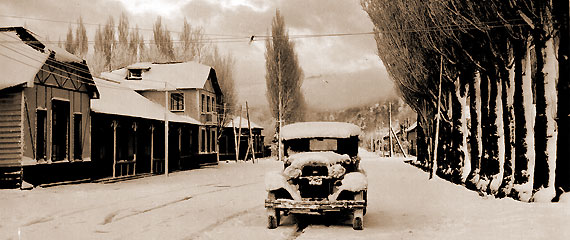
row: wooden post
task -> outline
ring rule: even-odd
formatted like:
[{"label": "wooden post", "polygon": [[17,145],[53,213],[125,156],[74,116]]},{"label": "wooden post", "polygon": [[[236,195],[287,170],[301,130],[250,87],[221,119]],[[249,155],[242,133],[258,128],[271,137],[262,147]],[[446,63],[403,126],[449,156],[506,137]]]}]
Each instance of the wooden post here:
[{"label": "wooden post", "polygon": [[391,102],[389,102],[389,134],[389,156],[392,157],[393,155],[393,146],[392,133],[391,128],[392,130],[391,117]]},{"label": "wooden post", "polygon": [[437,168],[437,164],[438,144],[439,130],[440,114],[441,94],[442,79],[442,75],[443,55],[441,55],[440,60],[440,74],[439,81],[438,94],[437,105],[436,126],[435,132],[434,147],[434,157],[432,161],[432,167],[430,171],[430,180],[433,176]]},{"label": "wooden post", "polygon": [[248,150],[251,146],[253,160],[252,161],[254,164],[256,159],[255,156],[255,150],[253,145],[252,132],[250,120],[249,115],[248,103],[246,100],[246,115],[248,123],[249,135],[249,140],[248,138],[249,143]]},{"label": "wooden post", "polygon": [[182,147],[181,143],[182,139],[182,127],[179,127],[178,130],[178,169],[182,169],[181,164],[181,153]]},{"label": "wooden post", "polygon": [[152,124],[150,128],[151,132],[151,136],[150,151],[150,160],[151,164],[150,169],[150,173],[153,174],[154,172],[154,131],[155,129],[153,125]]},{"label": "wooden post", "polygon": [[134,137],[135,135],[134,144],[134,153],[133,162],[134,160],[133,169],[133,175],[136,175],[136,167],[137,155],[137,151],[138,147],[136,134],[137,132],[137,122],[133,123]]},{"label": "wooden post", "polygon": [[112,177],[115,178],[116,176],[117,155],[117,128],[118,124],[116,120],[113,120],[112,126],[113,128],[113,170]]},{"label": "wooden post", "polygon": [[168,120],[168,116],[167,114],[169,110],[168,97],[168,91],[166,90],[167,84],[165,81],[165,103],[164,122],[164,143],[165,147],[164,151],[165,159],[165,174],[168,178],[169,167],[168,146]]},{"label": "wooden post", "polygon": [[232,126],[234,137],[235,156],[236,162],[239,160],[238,155],[238,148],[239,150],[238,143],[238,138],[236,130],[235,123],[234,119],[232,117]]},{"label": "wooden post", "polygon": [[407,158],[407,156],[402,145],[401,144],[397,136],[394,132],[393,129],[390,129],[390,130],[395,137],[396,140],[399,147],[402,152],[404,157]]},{"label": "wooden post", "polygon": [[241,129],[242,131],[241,125],[243,109],[241,105],[240,108],[240,116],[238,130],[238,135],[237,140],[238,138],[236,153],[236,159],[240,160],[239,159],[240,148],[241,138]]}]

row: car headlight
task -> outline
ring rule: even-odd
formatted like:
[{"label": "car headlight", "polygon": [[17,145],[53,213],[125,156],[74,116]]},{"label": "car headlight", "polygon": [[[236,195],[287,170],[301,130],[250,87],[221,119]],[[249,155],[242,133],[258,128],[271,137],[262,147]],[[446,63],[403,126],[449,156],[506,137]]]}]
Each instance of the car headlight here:
[{"label": "car headlight", "polygon": [[346,170],[342,165],[338,164],[334,164],[328,168],[329,173],[328,174],[330,177],[339,178],[345,174]]}]

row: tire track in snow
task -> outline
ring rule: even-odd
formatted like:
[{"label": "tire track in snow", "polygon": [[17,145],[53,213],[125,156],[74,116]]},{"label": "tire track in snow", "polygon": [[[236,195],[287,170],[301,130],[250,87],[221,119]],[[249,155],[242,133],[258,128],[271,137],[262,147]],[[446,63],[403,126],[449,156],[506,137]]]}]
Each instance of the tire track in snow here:
[{"label": "tire track in snow", "polygon": [[102,225],[106,225],[106,224],[119,221],[123,219],[145,213],[162,208],[178,203],[186,201],[196,197],[208,194],[225,191],[246,186],[258,183],[257,182],[253,182],[251,183],[247,183],[234,186],[219,186],[222,188],[218,189],[209,191],[193,195],[188,196],[161,204],[153,207],[137,211],[133,213],[122,216],[115,218],[116,215],[120,212],[128,209],[120,209],[108,215]]},{"label": "tire track in snow", "polygon": [[264,204],[260,204],[255,206],[235,213],[218,220],[215,222],[201,229],[194,233],[190,236],[186,238],[183,239],[188,240],[190,240],[195,239],[203,234],[212,230],[224,223],[228,222],[236,218],[246,214],[253,210],[257,209],[264,206]]}]

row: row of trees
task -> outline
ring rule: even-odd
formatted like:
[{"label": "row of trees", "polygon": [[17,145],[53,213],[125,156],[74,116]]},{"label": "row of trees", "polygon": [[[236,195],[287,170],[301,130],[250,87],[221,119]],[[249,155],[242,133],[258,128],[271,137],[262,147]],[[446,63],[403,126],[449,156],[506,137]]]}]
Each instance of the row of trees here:
[{"label": "row of trees", "polygon": [[162,21],[161,17],[157,17],[152,30],[152,40],[145,40],[138,25],[133,28],[129,22],[128,16],[122,13],[116,25],[114,18],[110,16],[104,25],[99,27],[95,32],[92,53],[88,55],[89,43],[85,27],[81,17],[79,18],[74,31],[70,24],[65,42],[61,44],[66,50],[83,58],[89,58],[88,64],[93,75],[97,76],[104,71],[109,71],[125,67],[136,62],[173,62],[196,61],[213,67],[216,71],[218,81],[223,92],[227,110],[233,109],[237,101],[237,96],[234,84],[234,77],[235,59],[231,53],[221,54],[217,47],[205,37],[204,30],[200,27],[192,27],[185,18],[182,27],[181,32],[177,32],[177,39],[172,38],[172,33]]},{"label": "row of trees", "polygon": [[513,0],[509,1],[493,0],[484,1],[464,0],[425,1],[419,0],[394,1],[384,0],[361,0],[361,4],[372,20],[379,55],[406,102],[418,113],[418,122],[421,130],[418,134],[418,164],[440,176],[474,189],[499,196],[508,196],[525,201],[537,200],[551,200],[570,190],[570,149],[569,64],[568,0]]}]

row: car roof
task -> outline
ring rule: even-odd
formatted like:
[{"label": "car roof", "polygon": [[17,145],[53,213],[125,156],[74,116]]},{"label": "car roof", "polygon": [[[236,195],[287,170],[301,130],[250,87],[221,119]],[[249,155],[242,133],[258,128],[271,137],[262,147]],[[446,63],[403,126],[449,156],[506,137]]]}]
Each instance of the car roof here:
[{"label": "car roof", "polygon": [[344,122],[299,122],[283,126],[281,133],[282,140],[298,139],[307,138],[348,138],[352,136],[359,136],[361,133],[361,128],[353,124]]}]

